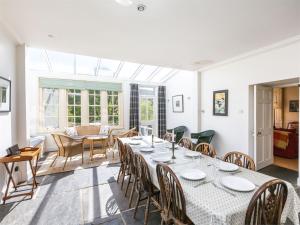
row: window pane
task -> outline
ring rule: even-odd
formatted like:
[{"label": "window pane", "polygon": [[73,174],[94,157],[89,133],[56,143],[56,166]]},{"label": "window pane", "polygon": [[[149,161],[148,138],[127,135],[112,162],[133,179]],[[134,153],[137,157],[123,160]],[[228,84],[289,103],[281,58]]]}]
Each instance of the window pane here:
[{"label": "window pane", "polygon": [[68,103],[69,105],[73,105],[74,103],[74,98],[75,100],[74,95],[70,94],[68,96]]},{"label": "window pane", "polygon": [[75,115],[77,116],[81,116],[81,107],[79,106],[75,106]]},{"label": "window pane", "polygon": [[95,99],[95,105],[100,105],[100,96],[97,96],[96,94]]},{"label": "window pane", "polygon": [[98,58],[87,56],[80,55],[76,55],[76,73],[78,74],[95,75],[96,75],[97,72]]},{"label": "window pane", "polygon": [[60,52],[51,51],[47,51],[49,59],[50,62],[54,73],[65,73],[74,74],[74,60],[75,58],[73,54],[69,54]]},{"label": "window pane", "polygon": [[94,105],[94,95],[89,95],[89,105]]},{"label": "window pane", "polygon": [[96,94],[100,94],[100,90],[96,90],[95,93]]},{"label": "window pane", "polygon": [[95,107],[95,116],[100,116],[101,115],[100,108],[101,107]]},{"label": "window pane", "polygon": [[118,115],[118,107],[114,106],[116,107],[113,107],[113,113],[114,115]]},{"label": "window pane", "polygon": [[113,105],[113,100],[112,96],[108,96],[108,105]]},{"label": "window pane", "polygon": [[74,116],[74,107],[72,106],[68,106],[68,116]]},{"label": "window pane", "polygon": [[80,96],[76,95],[75,98],[75,104],[77,105],[81,105],[81,96],[79,95]]},{"label": "window pane", "polygon": [[95,123],[100,123],[101,121],[100,117],[95,117]]},{"label": "window pane", "polygon": [[94,116],[94,107],[93,106],[89,106],[89,114],[90,116]]},{"label": "window pane", "polygon": [[109,125],[113,125],[113,116],[109,116],[108,119],[108,121]]},{"label": "window pane", "polygon": [[108,109],[108,115],[113,115],[113,107],[109,106]]},{"label": "window pane", "polygon": [[114,125],[119,125],[119,118],[120,117],[116,116],[114,118]]},{"label": "window pane", "polygon": [[80,125],[81,123],[81,117],[75,117],[75,123],[76,125]]},{"label": "window pane", "polygon": [[89,123],[94,123],[95,122],[94,117],[89,117]]}]

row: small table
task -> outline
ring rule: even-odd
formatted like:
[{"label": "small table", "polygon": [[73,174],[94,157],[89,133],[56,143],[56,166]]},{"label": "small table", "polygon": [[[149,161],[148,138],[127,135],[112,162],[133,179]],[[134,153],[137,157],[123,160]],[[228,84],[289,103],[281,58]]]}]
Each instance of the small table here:
[{"label": "small table", "polygon": [[89,135],[91,136],[86,136],[85,138],[89,144],[90,146],[90,158],[91,162],[93,160],[94,150],[95,150],[94,146],[95,142],[100,144],[104,150],[104,153],[107,160],[107,155],[106,151],[108,146],[109,138],[109,136],[105,135]]},{"label": "small table", "polygon": [[[20,153],[21,154],[2,157],[0,159],[0,163],[3,163],[9,176],[5,193],[3,199],[3,204],[5,204],[6,200],[15,197],[24,196],[28,196],[28,194],[32,198],[34,193],[34,189],[37,188],[36,176],[37,166],[39,156],[40,152],[40,148],[34,148],[28,147],[26,148],[20,149]],[[29,192],[20,194],[10,195],[9,197],[8,193],[10,183],[11,181],[16,192],[17,186],[14,180],[12,175],[14,171],[14,166],[16,162],[24,162],[22,161],[27,161],[29,162],[33,178],[32,186],[32,190]],[[35,157],[36,159],[35,167],[33,167],[32,162],[32,161]],[[12,163],[12,165],[10,169],[8,163]]]}]

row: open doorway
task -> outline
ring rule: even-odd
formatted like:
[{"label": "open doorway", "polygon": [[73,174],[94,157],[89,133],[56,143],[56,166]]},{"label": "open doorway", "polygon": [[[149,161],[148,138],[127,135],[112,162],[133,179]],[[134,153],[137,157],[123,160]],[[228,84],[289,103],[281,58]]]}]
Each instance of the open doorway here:
[{"label": "open doorway", "polygon": [[250,97],[250,104],[254,107],[248,112],[254,116],[250,118],[250,130],[253,130],[253,138],[250,142],[250,149],[254,149],[252,154],[256,162],[258,170],[271,166],[278,168],[282,168],[297,174],[299,170],[299,98],[299,78],[295,78],[295,79],[259,84],[250,87],[250,93],[253,93],[253,98]]},{"label": "open doorway", "polygon": [[281,167],[293,170],[298,171],[298,158],[299,146],[298,142],[299,138],[299,89],[298,84],[289,84],[291,85],[279,86],[273,88],[273,114],[274,112],[273,121],[274,126],[273,135],[273,146],[274,164]]}]

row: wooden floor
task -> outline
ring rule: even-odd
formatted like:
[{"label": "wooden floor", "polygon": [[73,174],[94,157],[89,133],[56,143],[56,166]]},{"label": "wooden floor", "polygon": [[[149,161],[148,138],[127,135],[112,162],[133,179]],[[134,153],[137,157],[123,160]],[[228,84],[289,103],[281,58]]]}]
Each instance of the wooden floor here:
[{"label": "wooden floor", "polygon": [[274,163],[272,163],[278,166],[292,170],[298,171],[298,159],[289,159],[281,157],[275,156],[274,157]]}]

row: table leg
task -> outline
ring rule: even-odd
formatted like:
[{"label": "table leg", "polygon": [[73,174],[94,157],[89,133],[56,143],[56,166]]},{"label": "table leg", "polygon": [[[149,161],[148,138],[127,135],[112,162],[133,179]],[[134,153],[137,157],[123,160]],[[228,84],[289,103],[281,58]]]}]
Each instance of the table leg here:
[{"label": "table leg", "polygon": [[37,167],[39,155],[39,153],[36,158],[36,160],[35,167],[33,168],[31,160],[29,160],[30,165],[33,177],[33,188],[37,188],[38,183],[36,181],[36,177]]},{"label": "table leg", "polygon": [[91,140],[90,145],[90,156],[91,162],[93,159],[93,153],[94,145],[93,140]]},{"label": "table leg", "polygon": [[9,177],[7,184],[6,190],[3,198],[3,205],[5,204],[8,194],[10,182],[12,181],[13,185],[16,191],[17,188],[12,176],[13,171],[14,167],[14,163],[13,161],[12,166],[10,170],[7,164],[8,163],[4,163],[6,169],[8,173]]}]

